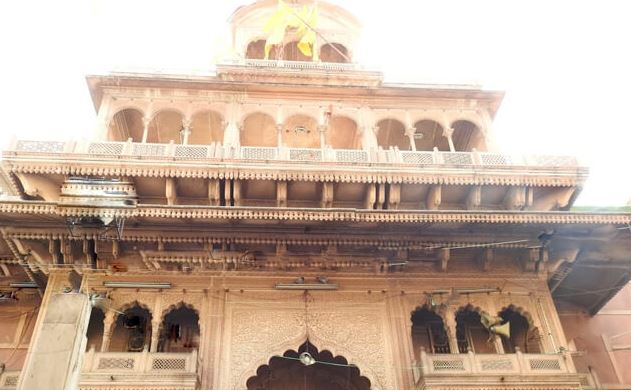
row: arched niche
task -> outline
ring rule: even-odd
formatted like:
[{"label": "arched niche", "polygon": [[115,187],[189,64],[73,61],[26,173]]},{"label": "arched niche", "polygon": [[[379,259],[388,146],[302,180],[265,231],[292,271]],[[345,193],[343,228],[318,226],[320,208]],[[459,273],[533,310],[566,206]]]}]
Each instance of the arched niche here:
[{"label": "arched niche", "polygon": [[[312,58],[304,55],[298,48],[298,41],[292,41],[281,46],[283,47],[278,46],[274,48],[274,52],[270,54],[269,59],[282,59],[286,61],[311,61]],[[280,56],[281,58],[277,58]]]},{"label": "arched niche", "polygon": [[414,140],[417,151],[433,151],[435,146],[441,151],[449,151],[449,143],[443,132],[443,127],[438,122],[431,120],[420,120],[414,124],[415,129]]},{"label": "arched niche", "polygon": [[410,142],[409,138],[405,133],[405,127],[403,123],[395,119],[383,119],[377,123],[378,130],[377,135],[377,139],[378,145],[385,149],[396,146],[401,150],[410,150]]},{"label": "arched niche", "polygon": [[[268,363],[259,367],[255,376],[250,377],[246,383],[246,389],[251,390],[281,390],[290,389],[313,390],[323,389],[332,390],[371,390],[371,381],[362,375],[359,368],[351,364],[342,356],[333,356],[330,351],[320,351],[308,341],[295,350],[288,350],[281,356],[271,357]],[[304,352],[308,352],[317,362],[311,365],[305,365],[299,361],[299,355]]]},{"label": "arched niche", "polygon": [[320,148],[320,139],[317,120],[309,116],[301,114],[297,114],[289,117],[284,121],[281,137],[283,145],[292,148]]},{"label": "arched niche", "polygon": [[173,307],[164,315],[161,325],[158,347],[158,352],[189,352],[199,348],[200,335],[199,314],[192,306],[181,303]]},{"label": "arched niche", "polygon": [[328,43],[321,46],[320,51],[319,57],[322,62],[343,63],[348,63],[349,54],[347,49],[344,45],[337,43]]},{"label": "arched niche", "polygon": [[249,43],[246,49],[245,58],[248,59],[264,59],[265,54],[264,50],[266,41],[262,39],[258,39]]},{"label": "arched niche", "polygon": [[345,116],[334,116],[330,119],[326,137],[326,143],[335,149],[360,149],[361,145],[357,123],[352,119]]},{"label": "arched niche", "polygon": [[132,138],[133,142],[141,142],[144,129],[144,123],[143,121],[144,115],[140,110],[132,108],[128,108],[119,111],[113,116],[109,123],[108,128],[107,140],[112,141],[125,141],[130,138]]},{"label": "arched niche", "polygon": [[432,310],[426,305],[416,309],[411,315],[412,329],[412,343],[416,360],[420,362],[420,354],[421,348],[430,353],[438,354],[445,353],[450,353],[449,343],[444,323],[442,317]]},{"label": "arched niche", "polygon": [[488,331],[483,325],[481,321],[480,310],[469,305],[461,309],[456,312],[456,336],[458,343],[459,353],[466,353],[470,351],[476,353],[496,353],[491,336]]},{"label": "arched niche", "polygon": [[224,132],[223,119],[222,115],[214,111],[205,111],[194,114],[191,120],[191,125],[190,134],[188,138],[188,144],[207,145],[214,142],[219,143],[223,143]]},{"label": "arched niche", "polygon": [[452,137],[454,147],[456,151],[470,151],[474,148],[480,151],[486,151],[486,146],[483,134],[476,124],[470,121],[464,120],[458,120],[452,123],[453,132]]},{"label": "arched niche", "polygon": [[533,324],[529,314],[523,312],[512,305],[500,311],[499,315],[502,319],[510,324],[510,337],[501,337],[505,353],[515,353],[518,348],[521,352],[528,353],[541,353],[540,336],[538,329]]},{"label": "arched niche", "polygon": [[241,146],[277,147],[277,133],[275,120],[269,115],[264,113],[257,112],[248,115],[244,120],[242,129],[240,133],[240,142]]},{"label": "arched niche", "polygon": [[150,310],[136,302],[127,308],[118,316],[113,328],[109,350],[111,352],[140,352],[146,349],[148,350],[151,337],[151,322],[152,316]]},{"label": "arched niche", "polygon": [[101,347],[103,338],[104,330],[104,323],[105,315],[103,311],[97,307],[93,307],[91,310],[90,318],[86,332],[86,351],[92,348],[98,351]]},{"label": "arched niche", "polygon": [[177,145],[182,143],[183,116],[180,112],[173,110],[163,110],[154,115],[149,125],[148,130],[147,143],[168,143],[173,140]]}]

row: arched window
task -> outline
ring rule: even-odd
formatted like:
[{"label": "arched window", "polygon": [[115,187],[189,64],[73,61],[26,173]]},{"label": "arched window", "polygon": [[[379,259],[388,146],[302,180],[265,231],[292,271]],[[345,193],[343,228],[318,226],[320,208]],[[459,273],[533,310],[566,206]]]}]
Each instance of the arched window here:
[{"label": "arched window", "polygon": [[158,352],[188,352],[199,348],[200,329],[199,326],[199,316],[194,310],[186,306],[182,305],[168,313],[164,318],[161,328],[161,332],[158,347]]},{"label": "arched window", "polygon": [[282,135],[282,141],[284,146],[295,148],[320,148],[320,139],[317,120],[307,115],[297,114],[298,115],[293,115],[286,119],[283,125]]},{"label": "arched window", "polygon": [[148,130],[147,143],[169,143],[172,141],[177,144],[181,144],[183,137],[183,117],[179,112],[171,110],[165,110],[157,113],[150,122]]},{"label": "arched window", "polygon": [[410,142],[409,137],[405,135],[405,126],[399,121],[395,119],[385,119],[378,122],[377,125],[378,129],[377,136],[378,145],[385,149],[396,146],[401,150],[410,150]]},{"label": "arched window", "polygon": [[93,348],[98,351],[100,350],[102,344],[104,329],[104,320],[105,316],[102,310],[98,308],[92,307],[90,318],[86,332],[87,343],[86,344],[86,350]]},{"label": "arched window", "polygon": [[349,62],[347,58],[349,57],[347,48],[343,45],[338,43],[334,43],[330,44],[327,43],[320,48],[320,53],[319,57],[322,62],[343,63],[347,63]]},{"label": "arched window", "polygon": [[528,353],[540,353],[540,348],[539,341],[540,339],[538,330],[530,325],[528,319],[513,308],[513,307],[509,307],[500,312],[499,315],[502,319],[510,324],[510,337],[501,337],[505,353],[515,353],[518,348],[521,352]]},{"label": "arched window", "polygon": [[110,351],[115,352],[139,352],[149,348],[149,344],[151,339],[151,314],[148,309],[141,307],[137,304],[123,311],[124,314],[119,315],[113,329],[110,345]]},{"label": "arched window", "polygon": [[474,148],[480,151],[485,151],[486,147],[483,134],[475,124],[469,121],[463,120],[457,120],[452,125],[453,131],[452,138],[454,145],[455,151],[470,151]]},{"label": "arched window", "polygon": [[188,140],[188,144],[207,145],[214,142],[222,144],[224,135],[223,119],[221,115],[214,111],[205,111],[197,113],[192,117],[191,124],[190,135]]},{"label": "arched window", "polygon": [[441,151],[449,151],[449,144],[447,139],[443,134],[443,126],[432,120],[420,120],[414,124],[415,130],[414,139],[417,152],[418,151],[432,151],[436,147]]},{"label": "arched window", "polygon": [[482,325],[480,314],[469,306],[458,311],[456,315],[456,335],[458,343],[459,353],[467,353],[469,350],[475,353],[496,353],[491,336],[486,328]]},{"label": "arched window", "polygon": [[277,147],[277,133],[275,120],[270,115],[262,113],[252,113],[245,118],[242,130],[240,133],[240,140],[241,146]]},{"label": "arched window", "polygon": [[255,40],[257,41],[250,42],[247,47],[245,55],[245,59],[264,59],[265,52],[264,51],[265,44],[265,40]]},{"label": "arched window", "polygon": [[108,127],[108,131],[107,140],[112,141],[125,141],[130,138],[132,138],[133,142],[141,142],[143,134],[144,128],[143,118],[144,116],[142,112],[136,109],[130,109],[124,109],[116,113],[111,120]]},{"label": "arched window", "polygon": [[330,120],[326,135],[326,143],[335,149],[361,149],[361,144],[357,129],[357,125],[355,121],[347,117],[341,116],[333,116]]},{"label": "arched window", "polygon": [[412,323],[412,340],[415,358],[419,361],[421,347],[429,353],[450,353],[448,338],[442,318],[433,311],[429,310],[426,305],[412,313],[411,319]]},{"label": "arched window", "polygon": [[[286,44],[280,48],[280,52],[282,55],[282,59],[288,61],[311,61],[312,58],[304,55],[298,48],[298,41],[293,41]],[[272,54],[270,54],[270,59],[273,59]]]}]

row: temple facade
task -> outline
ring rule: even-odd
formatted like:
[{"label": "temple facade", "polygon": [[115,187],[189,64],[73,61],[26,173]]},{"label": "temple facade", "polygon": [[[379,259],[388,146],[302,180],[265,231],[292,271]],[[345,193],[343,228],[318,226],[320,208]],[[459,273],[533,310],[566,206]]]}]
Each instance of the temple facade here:
[{"label": "temple facade", "polygon": [[[571,208],[589,173],[575,157],[560,155],[515,155],[502,153],[494,141],[493,120],[504,94],[474,85],[387,84],[379,71],[364,68],[355,61],[361,25],[353,15],[334,4],[318,1],[317,40],[309,57],[296,48],[298,37],[293,29],[265,60],[265,23],[277,9],[277,0],[262,0],[236,10],[230,19],[234,55],[201,74],[122,72],[86,77],[98,117],[91,141],[15,140],[2,156],[0,171],[0,389],[164,390],[399,389],[562,389],[631,388],[628,360],[631,299],[627,289],[610,301],[630,280],[631,215],[617,212],[571,212]],[[292,1],[287,5],[298,13],[305,1]]]}]

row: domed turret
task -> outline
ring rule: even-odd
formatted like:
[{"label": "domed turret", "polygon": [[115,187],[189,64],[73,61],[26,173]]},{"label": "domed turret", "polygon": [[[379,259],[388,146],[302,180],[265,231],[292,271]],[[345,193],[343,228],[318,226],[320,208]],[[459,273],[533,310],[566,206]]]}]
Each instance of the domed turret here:
[{"label": "domed turret", "polygon": [[[315,40],[311,56],[306,55],[298,49],[297,45],[300,38],[296,31],[289,28],[280,43],[271,48],[268,58],[272,60],[299,61],[311,61],[341,63],[353,62],[355,47],[361,31],[361,26],[359,22],[351,13],[340,7],[323,1],[305,0],[288,0],[280,5],[287,6],[300,23],[305,22],[309,31],[315,31]],[[230,19],[233,50],[240,58],[249,59],[265,59],[265,44],[271,33],[265,29],[266,24],[279,8],[279,0],[261,0],[247,6],[241,7],[234,12]],[[317,15],[314,19],[306,20],[299,15],[305,7],[310,10],[314,10]]]}]

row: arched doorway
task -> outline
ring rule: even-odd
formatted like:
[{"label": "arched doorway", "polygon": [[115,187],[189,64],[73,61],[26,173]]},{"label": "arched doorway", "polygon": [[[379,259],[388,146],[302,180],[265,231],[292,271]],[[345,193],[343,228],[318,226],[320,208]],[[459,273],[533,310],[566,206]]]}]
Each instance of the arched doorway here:
[{"label": "arched doorway", "polygon": [[[250,377],[246,382],[247,390],[317,390],[321,389],[334,390],[368,390],[372,387],[370,382],[366,377],[361,376],[359,368],[351,364],[342,356],[334,356],[328,351],[318,351],[316,347],[307,341],[296,350],[288,350],[281,356],[273,356],[267,364],[259,367],[255,376]],[[305,365],[298,359],[302,352],[307,352],[315,359],[316,363],[309,365]]]}]

